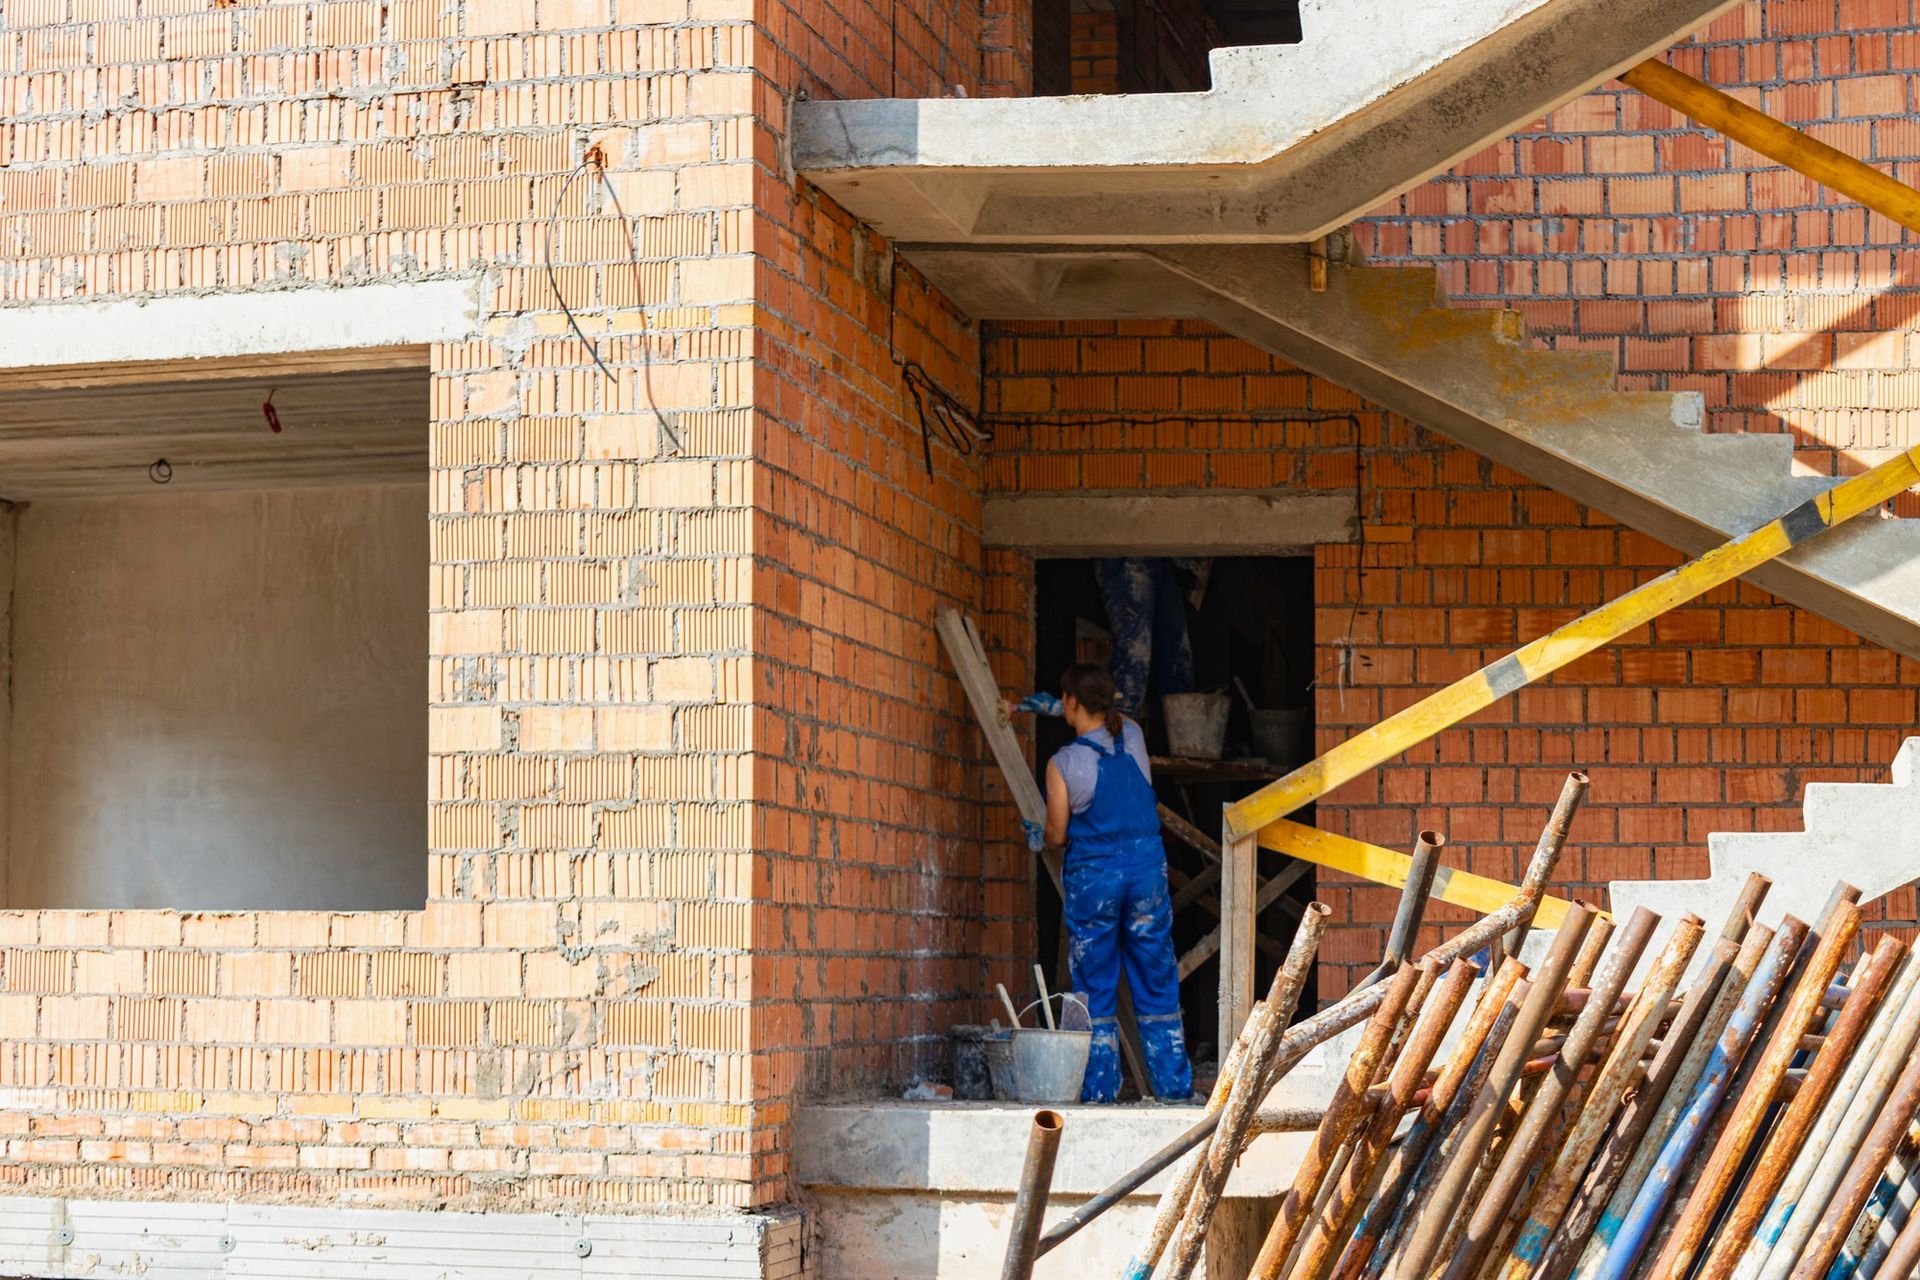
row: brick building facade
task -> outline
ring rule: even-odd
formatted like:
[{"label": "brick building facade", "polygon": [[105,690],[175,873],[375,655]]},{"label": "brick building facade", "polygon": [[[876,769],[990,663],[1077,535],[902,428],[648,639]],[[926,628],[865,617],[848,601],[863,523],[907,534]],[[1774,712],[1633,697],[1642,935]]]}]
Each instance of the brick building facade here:
[{"label": "brick building facade", "polygon": [[[793,176],[783,148],[795,98],[1026,93],[1037,22],[1025,5],[708,0],[306,0],[285,4],[18,0],[0,26],[0,306],[20,312],[267,290],[292,307],[372,282],[459,278],[476,290],[472,333],[432,342],[427,360],[430,518],[427,893],[417,909],[378,912],[20,909],[0,913],[0,1191],[20,1197],[694,1216],[769,1211],[749,1274],[799,1274],[790,1121],[805,1099],[887,1093],[942,1066],[945,1028],[983,1015],[994,980],[1024,971],[1033,943],[1031,867],[932,630],[938,608],[973,610],[1009,690],[1032,686],[1032,565],[981,543],[984,494],[1074,487],[1291,487],[1356,494],[1365,538],[1315,552],[1320,685],[1315,704],[1322,746],[1676,561],[1675,553],[1241,343],[1187,322],[973,325],[876,235]],[[1515,305],[1544,342],[1617,351],[1625,383],[1702,391],[1712,429],[1793,431],[1809,468],[1846,469],[1915,439],[1910,251],[1901,232],[1610,84],[1414,191],[1358,228],[1372,260],[1436,266],[1460,305]],[[1570,883],[1701,872],[1705,831],[1791,825],[1806,780],[1876,778],[1916,721],[1920,667],[1743,585],[1702,600],[1334,795],[1320,824],[1396,847],[1441,812],[1462,865],[1510,878],[1569,765],[1595,778]],[[1908,0],[1750,0],[1675,53],[1676,62],[1911,178],[1920,42]],[[1323,876],[1342,926],[1324,953],[1322,997],[1374,964],[1392,893]],[[974,457],[934,444],[929,475],[901,363],[983,406],[997,437]],[[565,299],[612,373],[569,328]]]}]

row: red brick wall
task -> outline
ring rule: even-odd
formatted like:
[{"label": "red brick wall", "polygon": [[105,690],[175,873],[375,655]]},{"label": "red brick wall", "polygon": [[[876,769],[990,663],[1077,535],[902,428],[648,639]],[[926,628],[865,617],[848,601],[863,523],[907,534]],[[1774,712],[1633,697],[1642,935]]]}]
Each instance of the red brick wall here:
[{"label": "red brick wall", "polygon": [[[1316,549],[1317,726],[1323,751],[1440,686],[1678,562],[1672,551],[1227,336],[1194,323],[1130,323],[1005,326],[987,348],[997,436],[987,475],[990,491],[1187,486],[1355,491],[1355,441],[1345,414],[1357,412],[1365,543]],[[1704,875],[1706,832],[1797,827],[1801,789],[1811,780],[1882,781],[1897,745],[1916,725],[1920,667],[1747,586],[1723,589],[1501,703],[1336,792],[1318,807],[1319,826],[1403,850],[1426,825],[1449,834],[1448,864],[1515,881],[1569,768],[1585,768],[1594,782],[1561,878],[1564,890],[1598,897],[1609,878]],[[1336,996],[1377,961],[1396,898],[1393,891],[1322,872],[1319,892],[1339,922],[1322,948],[1322,999]],[[1910,893],[1888,906],[1898,920],[1914,918]],[[1074,425],[1101,417],[1166,420]],[[1031,566],[1009,565],[1009,590]]]},{"label": "red brick wall", "polygon": [[[1900,227],[1613,82],[1524,128],[1359,224],[1360,240],[1376,262],[1434,265],[1459,305],[1516,306],[1546,343],[1610,350],[1619,358],[1622,386],[1698,391],[1705,396],[1711,430],[1792,432],[1804,465],[1821,472],[1859,470],[1883,450],[1920,443],[1920,364],[1910,346],[1920,315],[1914,239]],[[1670,55],[1675,66],[1908,181],[1920,181],[1920,131],[1911,115],[1920,86],[1920,37],[1911,0],[1765,0],[1736,8]],[[1920,514],[1920,496],[1908,496],[1903,514]]]}]

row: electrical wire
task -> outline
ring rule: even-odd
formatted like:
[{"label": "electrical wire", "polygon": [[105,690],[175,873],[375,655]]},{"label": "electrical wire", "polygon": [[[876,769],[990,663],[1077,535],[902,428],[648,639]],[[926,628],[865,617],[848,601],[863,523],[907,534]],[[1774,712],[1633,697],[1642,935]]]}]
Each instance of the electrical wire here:
[{"label": "electrical wire", "polygon": [[937,384],[919,363],[908,361],[901,364],[903,381],[916,409],[922,435],[923,457],[928,475],[933,475],[932,442],[936,435],[962,456],[969,456],[994,438],[993,431],[953,395]]},{"label": "electrical wire", "polygon": [[629,242],[628,262],[633,275],[636,305],[643,320],[640,338],[641,385],[647,408],[653,415],[675,454],[682,452],[681,440],[673,425],[671,413],[658,408],[652,389],[652,359],[644,323],[645,294],[640,268],[638,249],[631,223],[625,214],[614,185],[607,176],[603,159],[598,158],[599,147],[591,147],[562,183],[545,224],[544,265],[548,285],[574,333],[587,348],[592,360],[611,384],[618,386],[618,378],[600,355],[597,344],[583,329],[560,286],[554,266],[554,239],[561,210],[574,183],[583,172],[592,170],[605,188]]}]

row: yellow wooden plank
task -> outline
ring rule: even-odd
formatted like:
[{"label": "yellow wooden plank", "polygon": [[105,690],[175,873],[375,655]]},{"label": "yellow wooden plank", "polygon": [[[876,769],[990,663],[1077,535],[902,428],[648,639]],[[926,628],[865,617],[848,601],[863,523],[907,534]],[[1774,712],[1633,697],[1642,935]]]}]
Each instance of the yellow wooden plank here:
[{"label": "yellow wooden plank", "polygon": [[1920,231],[1920,192],[1871,166],[1720,91],[1657,60],[1648,60],[1623,73],[1620,78],[1629,86],[1704,125],[1852,199],[1910,229]]},{"label": "yellow wooden plank", "polygon": [[[1383,847],[1279,818],[1263,827],[1256,838],[1261,847],[1397,889],[1406,883],[1412,858]],[[1519,887],[1466,871],[1443,867],[1436,874],[1432,892],[1435,899],[1485,915],[1493,913],[1516,899]],[[1566,900],[1550,896],[1543,897],[1532,923],[1542,929],[1558,929],[1570,905]]]},{"label": "yellow wooden plank", "polygon": [[1920,446],[1916,446],[1811,500],[1783,516],[1662,575],[1400,711],[1223,810],[1228,838],[1247,835],[1296,810],[1497,701],[1675,608],[1771,560],[1786,551],[1920,483]]}]

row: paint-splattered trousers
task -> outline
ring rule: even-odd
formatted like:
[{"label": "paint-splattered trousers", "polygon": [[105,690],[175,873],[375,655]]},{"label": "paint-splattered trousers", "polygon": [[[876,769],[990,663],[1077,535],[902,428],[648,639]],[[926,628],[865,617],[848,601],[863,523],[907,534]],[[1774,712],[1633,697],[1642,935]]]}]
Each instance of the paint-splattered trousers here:
[{"label": "paint-splattered trousers", "polygon": [[1113,1102],[1120,1086],[1117,1022],[1117,987],[1123,969],[1131,989],[1147,1072],[1154,1095],[1164,1100],[1186,1100],[1192,1095],[1192,1076],[1185,1043],[1164,851],[1156,836],[1149,857],[1144,850],[1076,858],[1070,853],[1064,869],[1065,917],[1070,939],[1070,961],[1074,989],[1086,1000],[1093,1023],[1092,1045],[1082,1096],[1084,1102]]},{"label": "paint-splattered trousers", "polygon": [[1182,593],[1173,560],[1164,557],[1098,558],[1094,566],[1113,633],[1113,650],[1108,662],[1120,710],[1138,716],[1151,683],[1158,694],[1191,692],[1193,685],[1193,664]]}]

